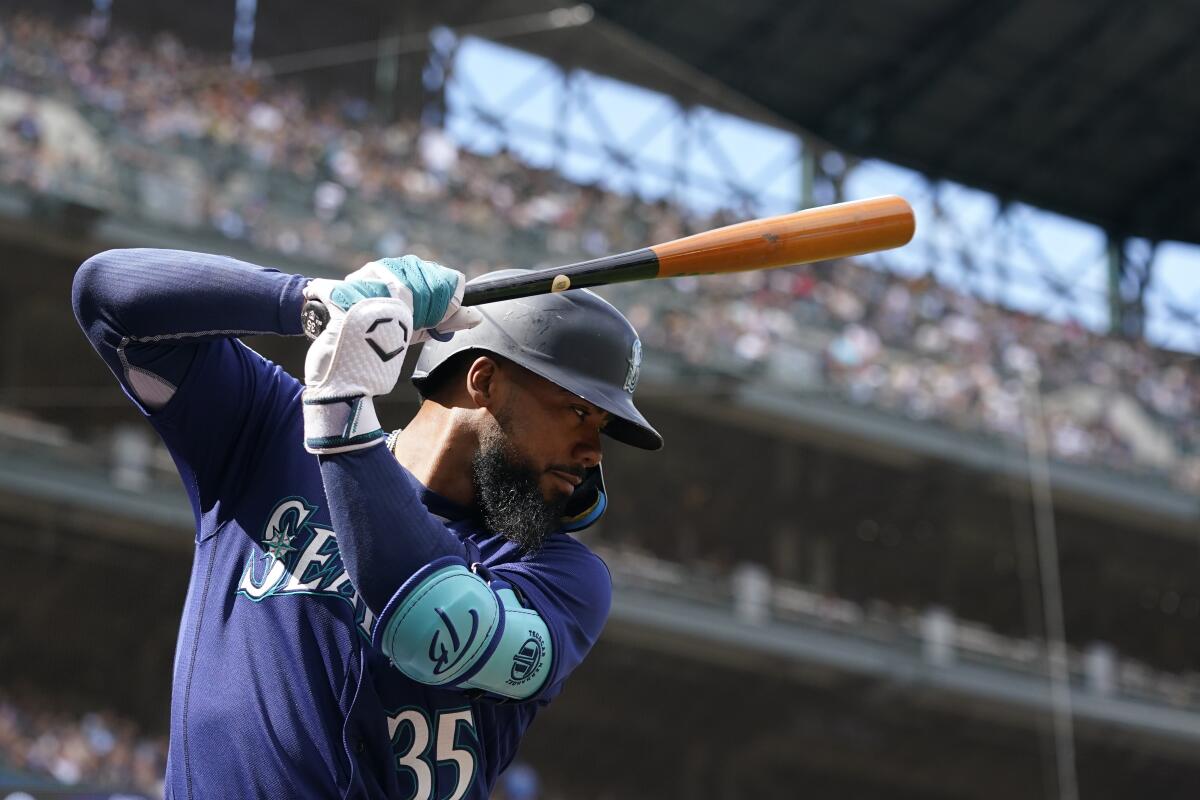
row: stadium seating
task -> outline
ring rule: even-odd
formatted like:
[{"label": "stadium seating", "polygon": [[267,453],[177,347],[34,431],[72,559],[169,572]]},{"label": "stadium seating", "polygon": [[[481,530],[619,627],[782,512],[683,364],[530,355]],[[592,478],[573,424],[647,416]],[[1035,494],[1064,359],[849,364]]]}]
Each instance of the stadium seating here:
[{"label": "stadium seating", "polygon": [[[179,228],[211,228],[224,236],[312,262],[350,267],[375,257],[410,250],[459,266],[470,274],[505,265],[541,266],[633,248],[733,221],[728,211],[702,217],[666,204],[580,186],[503,154],[487,158],[459,149],[442,130],[375,122],[364,103],[343,96],[311,101],[300,86],[267,79],[232,79],[213,58],[188,51],[165,34],[149,44],[118,34],[99,44],[79,29],[30,16],[14,16],[2,23],[7,55],[0,66],[0,118],[6,131],[0,184],[81,200]],[[1028,386],[1043,395],[1051,455],[1062,460],[1167,477],[1186,491],[1200,491],[1200,372],[1186,366],[1195,359],[996,307],[930,280],[910,280],[850,261],[776,272],[611,289],[652,347],[702,368],[781,383],[799,391],[835,392],[850,403],[880,407],[908,417],[1022,441]],[[198,76],[222,74],[219,91]]]}]

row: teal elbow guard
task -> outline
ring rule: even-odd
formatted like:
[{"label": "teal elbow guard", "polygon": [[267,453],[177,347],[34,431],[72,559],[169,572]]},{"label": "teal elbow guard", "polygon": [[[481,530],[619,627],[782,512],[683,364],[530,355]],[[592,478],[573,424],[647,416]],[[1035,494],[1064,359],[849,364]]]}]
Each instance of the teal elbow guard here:
[{"label": "teal elbow guard", "polygon": [[464,682],[463,687],[477,689],[511,699],[527,699],[539,691],[544,684],[549,671],[552,652],[551,638],[546,623],[536,611],[523,607],[511,588],[501,588],[496,591],[504,609],[505,623],[495,651],[472,677]]},{"label": "teal elbow guard", "polygon": [[449,557],[431,563],[408,580],[391,600],[377,622],[373,639],[394,666],[409,678],[428,685],[480,690],[509,699],[526,699],[540,690],[548,674],[552,653],[548,627],[536,611],[522,606],[515,593],[503,580],[488,581],[469,570],[462,559]]}]

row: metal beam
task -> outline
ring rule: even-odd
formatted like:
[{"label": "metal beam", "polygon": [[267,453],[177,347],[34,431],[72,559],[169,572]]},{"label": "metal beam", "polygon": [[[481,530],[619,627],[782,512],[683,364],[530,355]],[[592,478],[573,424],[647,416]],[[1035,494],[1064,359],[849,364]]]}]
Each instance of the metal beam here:
[{"label": "metal beam", "polygon": [[[1158,76],[1174,68],[1178,63],[1194,54],[1196,38],[1200,35],[1200,24],[1195,24],[1182,34],[1174,46],[1159,53],[1145,69],[1119,83],[1112,89],[1090,103],[1081,104],[1073,115],[1067,127],[1056,135],[1046,138],[1023,152],[1018,151],[1018,162],[1010,169],[1010,174],[1017,176],[1039,171],[1039,166],[1068,148],[1075,146],[1079,137],[1086,131],[1100,125],[1113,108],[1125,105],[1131,97],[1142,93],[1140,88],[1153,83]],[[1145,14],[1145,6],[1136,3],[1133,7],[1142,9]]]},{"label": "metal beam", "polygon": [[886,90],[873,95],[874,105],[854,110],[857,115],[871,120],[871,133],[865,144],[877,139],[891,124],[900,112],[916,103],[944,77],[954,73],[962,56],[994,31],[996,26],[1017,9],[1020,4],[1002,0],[995,0],[989,3],[971,3],[971,13],[962,15],[958,28],[941,33],[927,48],[899,62],[897,71]]},{"label": "metal beam", "polygon": [[1018,5],[1006,0],[985,1],[967,0],[955,7],[938,22],[920,29],[920,34],[893,51],[894,56],[865,70],[851,84],[853,88],[850,95],[830,103],[816,115],[816,119],[829,119],[831,127],[847,138],[852,147],[863,146],[876,140],[880,129],[876,114],[886,122],[898,107],[897,102],[904,102],[947,71],[955,59],[979,38],[991,31],[994,23],[1012,11]]},{"label": "metal beam", "polygon": [[[819,2],[804,4],[791,0],[777,0],[776,4],[765,11],[757,12],[737,33],[721,35],[717,40],[717,46],[695,60],[696,66],[703,72],[714,75],[729,75],[729,64],[736,62],[742,65],[742,72],[751,72],[746,65],[759,63],[773,52],[769,42],[782,31],[817,27],[834,6],[830,3]],[[747,46],[755,42],[754,48]]]},{"label": "metal beam", "polygon": [[1009,91],[996,94],[993,100],[979,112],[969,117],[966,124],[949,131],[944,141],[957,145],[941,149],[943,157],[931,163],[931,173],[938,176],[944,172],[950,157],[961,150],[959,143],[972,143],[978,141],[983,132],[995,126],[996,120],[1010,117],[1019,105],[1040,90],[1044,91],[1047,84],[1039,79],[1052,72],[1068,57],[1076,54],[1086,45],[1096,40],[1110,27],[1120,23],[1121,17],[1113,18],[1109,12],[1116,7],[1125,5],[1125,0],[1108,0],[1096,7],[1086,22],[1069,37],[1048,50],[1039,57],[1025,62],[1025,67],[1009,84]]},{"label": "metal beam", "polygon": [[1139,338],[1143,335],[1145,326],[1145,295],[1153,278],[1153,266],[1157,250],[1156,243],[1151,242],[1144,258],[1133,258],[1129,250],[1135,241],[1110,234],[1108,250],[1110,330],[1113,335],[1126,338]]}]

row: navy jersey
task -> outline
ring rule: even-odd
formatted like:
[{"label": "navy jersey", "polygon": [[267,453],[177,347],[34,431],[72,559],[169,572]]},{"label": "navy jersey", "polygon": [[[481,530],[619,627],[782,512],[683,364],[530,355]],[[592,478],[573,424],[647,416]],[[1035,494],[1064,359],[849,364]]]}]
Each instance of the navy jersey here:
[{"label": "navy jersey", "polygon": [[[514,754],[521,737],[540,708],[550,701],[599,635],[608,611],[612,583],[603,562],[569,534],[553,534],[539,553],[528,556],[502,536],[489,535],[472,512],[416,486],[427,513],[440,520],[465,548],[470,563],[478,562],[513,585],[546,623],[552,640],[550,673],[539,691],[526,701],[500,703],[459,691],[427,686],[403,676],[369,640],[376,614],[353,587],[340,558],[317,458],[304,451],[299,382],[237,340],[219,336],[224,324],[197,333],[197,342],[176,330],[157,335],[114,331],[142,313],[126,296],[120,310],[105,309],[104,291],[76,283],[76,310],[91,339],[164,440],[183,479],[197,519],[194,561],[174,660],[167,797],[259,797],[484,798]],[[184,305],[216,301],[161,285],[165,278],[141,276]],[[165,385],[161,407],[145,407],[146,380]],[[167,258],[173,251],[137,251]],[[248,324],[234,329],[265,330],[262,325]]]}]

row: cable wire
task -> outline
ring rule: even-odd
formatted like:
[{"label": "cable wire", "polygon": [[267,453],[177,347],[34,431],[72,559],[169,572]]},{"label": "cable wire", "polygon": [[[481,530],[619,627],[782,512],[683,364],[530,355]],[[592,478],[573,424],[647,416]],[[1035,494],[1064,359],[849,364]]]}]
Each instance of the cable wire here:
[{"label": "cable wire", "polygon": [[1031,500],[1034,514],[1033,525],[1035,535],[1047,650],[1047,665],[1054,736],[1058,796],[1060,800],[1079,800],[1076,768],[1070,680],[1065,633],[1060,564],[1049,469],[1048,444],[1037,368],[1023,372],[1022,415],[1025,427],[1025,440],[1029,469]]},{"label": "cable wire", "polygon": [[[257,75],[272,76],[375,60],[383,53],[394,56],[423,51],[429,48],[431,30],[385,36],[370,40],[303,51],[255,61],[251,70]],[[585,25],[592,21],[595,12],[588,4],[579,4],[571,7],[468,24],[448,29],[458,36],[476,36],[497,40]],[[239,76],[228,67],[195,69],[180,74],[179,79],[200,81]]]}]

